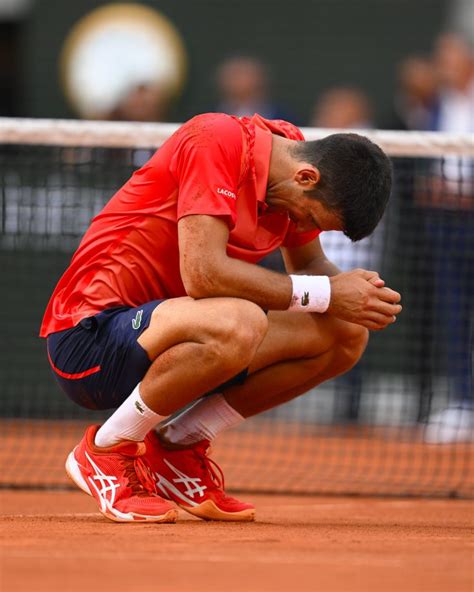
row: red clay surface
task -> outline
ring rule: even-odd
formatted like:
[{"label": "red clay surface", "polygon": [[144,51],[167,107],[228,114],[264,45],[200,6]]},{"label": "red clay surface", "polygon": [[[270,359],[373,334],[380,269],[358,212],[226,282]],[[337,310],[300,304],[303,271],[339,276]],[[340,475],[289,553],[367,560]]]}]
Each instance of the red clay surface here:
[{"label": "red clay surface", "polygon": [[123,525],[110,522],[97,513],[94,501],[81,493],[2,491],[0,498],[0,591],[5,592],[35,592],[99,590],[103,592],[314,592],[471,592],[473,585],[472,558],[473,505],[471,501],[261,496],[245,496],[257,505],[257,523],[206,523],[184,514],[176,525]]}]

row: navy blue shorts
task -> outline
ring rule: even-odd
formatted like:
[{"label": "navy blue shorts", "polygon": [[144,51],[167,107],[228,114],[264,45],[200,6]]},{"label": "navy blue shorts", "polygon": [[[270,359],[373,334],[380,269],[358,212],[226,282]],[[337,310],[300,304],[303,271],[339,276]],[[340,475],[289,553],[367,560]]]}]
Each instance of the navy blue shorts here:
[{"label": "navy blue shorts", "polygon": [[[54,376],[62,390],[76,403],[88,409],[110,409],[118,407],[131,393],[137,384],[143,379],[151,364],[147,354],[136,340],[150,324],[152,312],[163,300],[155,300],[135,308],[125,307],[112,308],[82,320],[75,327],[48,335],[47,341],[48,356]],[[214,390],[217,391],[234,384],[243,384],[247,375],[246,369],[228,382]]]}]

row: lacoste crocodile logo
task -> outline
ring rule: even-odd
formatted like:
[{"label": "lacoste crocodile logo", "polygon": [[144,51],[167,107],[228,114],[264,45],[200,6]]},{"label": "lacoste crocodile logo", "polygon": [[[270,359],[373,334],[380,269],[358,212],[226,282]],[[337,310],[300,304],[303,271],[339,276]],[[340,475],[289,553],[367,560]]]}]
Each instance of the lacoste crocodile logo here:
[{"label": "lacoste crocodile logo", "polygon": [[304,292],[302,297],[301,298],[301,306],[308,306],[309,304],[309,292]]},{"label": "lacoste crocodile logo", "polygon": [[140,328],[142,320],[143,312],[143,310],[139,310],[136,314],[135,318],[132,319],[132,326],[134,330],[138,330]]},{"label": "lacoste crocodile logo", "polygon": [[134,404],[139,413],[143,415],[145,413],[145,409],[142,406],[139,401],[135,401],[135,403]]}]

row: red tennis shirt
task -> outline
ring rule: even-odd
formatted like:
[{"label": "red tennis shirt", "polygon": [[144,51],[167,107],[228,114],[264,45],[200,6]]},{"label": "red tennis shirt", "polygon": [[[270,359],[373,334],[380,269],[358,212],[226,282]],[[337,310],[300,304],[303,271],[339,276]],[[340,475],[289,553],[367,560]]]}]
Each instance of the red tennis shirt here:
[{"label": "red tennis shirt", "polygon": [[212,113],[197,116],[180,127],[110,200],[91,223],[69,265],[56,287],[45,312],[40,332],[41,337],[74,326],[82,319],[109,308],[119,306],[137,306],[153,300],[187,295],[179,272],[179,251],[177,223],[184,216],[199,214],[217,216],[226,222],[230,230],[227,251],[228,256],[254,263],[282,245],[292,247],[300,246],[314,239],[319,231],[298,232],[286,214],[266,212],[265,202],[273,133],[295,140],[305,139],[299,129],[287,122],[279,120],[266,120],[257,115],[241,119],[223,114]]}]

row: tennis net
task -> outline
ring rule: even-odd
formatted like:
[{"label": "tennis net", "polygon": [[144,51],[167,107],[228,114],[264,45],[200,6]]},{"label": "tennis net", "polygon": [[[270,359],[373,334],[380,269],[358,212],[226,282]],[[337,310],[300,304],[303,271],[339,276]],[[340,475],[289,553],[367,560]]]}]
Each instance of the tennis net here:
[{"label": "tennis net", "polygon": [[[402,293],[404,309],[396,324],[379,333],[373,333],[365,356],[351,372],[319,387],[292,402],[245,422],[242,428],[222,435],[216,443],[215,458],[223,465],[230,490],[324,494],[413,495],[474,497],[472,417],[472,342],[474,270],[474,143],[472,137],[457,135],[371,131],[366,134],[383,147],[393,160],[395,182],[390,206],[374,235],[353,245],[340,233],[323,233],[322,242],[327,255],[345,270],[357,267],[379,270],[388,285]],[[88,423],[100,423],[106,415],[78,408],[60,392],[49,371],[44,342],[36,336],[45,306],[90,220],[121,185],[177,127],[169,124],[142,124],[0,119],[1,280],[0,435],[2,441],[0,487],[68,487],[62,463]],[[262,264],[281,270],[281,259],[275,253]],[[331,130],[306,129],[307,140],[322,137]]]}]

